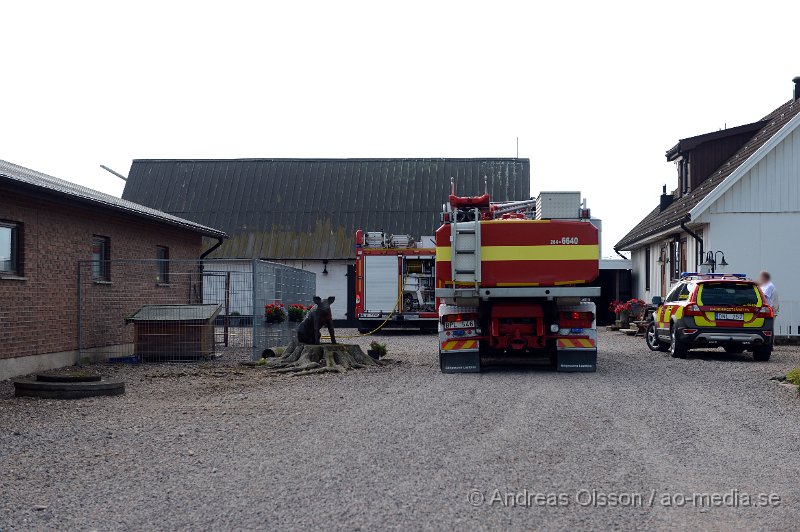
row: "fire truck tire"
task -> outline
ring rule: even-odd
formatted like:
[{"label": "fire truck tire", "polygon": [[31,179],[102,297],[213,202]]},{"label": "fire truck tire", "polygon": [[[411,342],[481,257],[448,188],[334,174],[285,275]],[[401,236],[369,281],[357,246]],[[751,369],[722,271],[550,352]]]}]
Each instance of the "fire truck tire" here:
[{"label": "fire truck tire", "polygon": [[672,340],[670,346],[670,353],[673,358],[683,359],[687,358],[688,352],[688,348],[685,342],[681,340],[677,337],[677,333],[674,326],[671,329],[671,336]]}]

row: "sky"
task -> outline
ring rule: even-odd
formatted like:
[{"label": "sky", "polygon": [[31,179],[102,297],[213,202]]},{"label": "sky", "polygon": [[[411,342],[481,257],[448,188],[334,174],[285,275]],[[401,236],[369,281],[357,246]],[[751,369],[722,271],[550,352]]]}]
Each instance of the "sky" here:
[{"label": "sky", "polygon": [[311,2],[18,2],[0,0],[0,65],[0,158],[119,196],[125,183],[98,167],[103,163],[126,176],[134,158],[347,157],[516,157],[530,157],[532,195],[544,190],[580,190],[603,225],[603,255],[613,255],[613,245],[657,204],[662,185],[677,187],[677,172],[663,155],[678,139],[756,121],[792,97],[792,78],[800,74],[796,21],[800,19],[800,2],[680,1],[466,2]]}]

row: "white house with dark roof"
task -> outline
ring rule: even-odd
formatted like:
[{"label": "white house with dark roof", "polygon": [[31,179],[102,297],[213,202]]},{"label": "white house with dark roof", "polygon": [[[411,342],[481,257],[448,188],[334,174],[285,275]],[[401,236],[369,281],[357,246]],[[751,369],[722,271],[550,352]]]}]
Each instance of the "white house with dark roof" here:
[{"label": "white house with dark roof", "polygon": [[[630,251],[633,264],[634,285],[637,296],[648,301],[654,296],[663,296],[682,271],[704,271],[712,267],[718,272],[742,273],[755,277],[761,269],[770,271],[780,296],[780,310],[776,323],[776,334],[780,336],[800,336],[800,282],[796,273],[800,252],[794,244],[800,223],[800,77],[796,77],[793,98],[759,121],[747,125],[682,140],[667,152],[667,158],[678,166],[678,187],[672,194],[662,193],[660,204],[615,246],[616,251]],[[720,165],[707,174],[708,162],[731,152]]]}]

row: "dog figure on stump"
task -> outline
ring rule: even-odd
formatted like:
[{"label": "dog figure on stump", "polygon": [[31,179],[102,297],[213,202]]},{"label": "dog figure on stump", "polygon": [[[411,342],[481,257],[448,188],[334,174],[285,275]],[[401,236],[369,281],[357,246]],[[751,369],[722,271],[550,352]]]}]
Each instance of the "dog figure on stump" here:
[{"label": "dog figure on stump", "polygon": [[308,312],[298,328],[297,333],[298,342],[302,344],[312,344],[317,345],[321,343],[321,336],[320,331],[323,326],[326,326],[331,339],[331,344],[336,344],[336,342],[332,320],[331,305],[336,298],[332,296],[324,300],[318,296],[314,296],[313,300],[315,304]]}]

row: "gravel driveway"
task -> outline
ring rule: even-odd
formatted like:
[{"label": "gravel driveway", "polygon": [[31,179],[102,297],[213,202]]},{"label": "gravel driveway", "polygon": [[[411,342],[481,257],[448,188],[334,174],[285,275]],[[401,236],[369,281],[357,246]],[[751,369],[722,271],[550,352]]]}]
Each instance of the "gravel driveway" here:
[{"label": "gravel driveway", "polygon": [[[61,402],[13,398],[10,382],[0,382],[0,530],[233,529],[671,529],[796,529],[800,506],[797,470],[800,459],[800,402],[793,391],[768,379],[800,364],[800,348],[779,347],[769,363],[753,363],[750,357],[707,352],[681,360],[647,350],[642,339],[603,332],[597,374],[570,374],[525,370],[497,370],[478,375],[446,375],[439,373],[434,335],[383,335],[394,363],[390,367],[311,377],[271,376],[259,368],[242,368],[222,361],[206,365],[104,366],[104,374],[128,380],[125,396]],[[743,496],[774,495],[768,506],[741,507]],[[708,507],[694,492],[725,497],[719,505]]]}]

